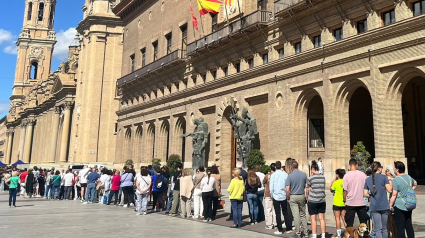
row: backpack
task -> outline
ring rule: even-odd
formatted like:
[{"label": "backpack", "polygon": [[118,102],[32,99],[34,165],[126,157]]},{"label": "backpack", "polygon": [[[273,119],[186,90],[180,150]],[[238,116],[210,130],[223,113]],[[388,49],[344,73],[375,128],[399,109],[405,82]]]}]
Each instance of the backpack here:
[{"label": "backpack", "polygon": [[[399,195],[398,195],[402,200],[404,204],[408,211],[411,211],[415,209],[417,205],[417,200],[415,192],[412,186],[408,184],[406,180],[402,177],[399,177],[405,182],[408,187],[405,198],[403,198]],[[410,181],[412,185],[412,178],[410,178]]]},{"label": "backpack", "polygon": [[165,187],[164,177],[160,174],[158,174],[156,178],[155,183],[154,185],[156,189],[160,190],[161,188]]}]

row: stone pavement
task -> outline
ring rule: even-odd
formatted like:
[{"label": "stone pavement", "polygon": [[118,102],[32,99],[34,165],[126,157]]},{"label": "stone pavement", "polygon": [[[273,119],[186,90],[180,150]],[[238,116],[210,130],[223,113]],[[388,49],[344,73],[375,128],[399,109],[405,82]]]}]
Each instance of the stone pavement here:
[{"label": "stone pavement", "polygon": [[[216,220],[208,224],[198,220],[177,218],[164,215],[164,212],[147,214],[147,216],[136,216],[132,208],[126,208],[100,205],[98,204],[84,205],[77,201],[52,201],[39,198],[25,199],[18,197],[17,202],[17,208],[8,208],[8,192],[0,192],[0,234],[4,237],[45,237],[49,234],[55,237],[78,237],[89,236],[94,238],[99,237],[123,237],[142,236],[146,233],[158,237],[174,236],[179,237],[223,237],[242,236],[246,238],[255,237],[266,237],[275,236],[272,230],[264,230],[265,222],[250,226],[247,206],[245,203],[243,211],[244,217],[242,229],[230,229],[231,221],[225,221],[231,208],[227,193],[223,188],[223,194],[226,201],[225,209],[219,212]],[[425,237],[425,215],[421,212],[425,209],[425,204],[421,203],[425,198],[425,187],[418,189],[418,207],[413,213],[414,226],[417,237]],[[331,237],[335,234],[334,221],[330,205],[328,205],[327,214],[327,237]],[[328,198],[328,204],[333,204],[330,192]],[[291,235],[286,234],[279,237],[290,237]]]}]

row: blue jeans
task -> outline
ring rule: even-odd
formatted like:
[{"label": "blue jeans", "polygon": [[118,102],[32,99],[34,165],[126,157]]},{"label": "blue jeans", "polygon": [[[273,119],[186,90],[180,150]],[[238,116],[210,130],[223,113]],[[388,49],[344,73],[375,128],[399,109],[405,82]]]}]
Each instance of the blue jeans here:
[{"label": "blue jeans", "polygon": [[0,191],[4,191],[4,181],[2,179],[1,184],[1,190]]},{"label": "blue jeans", "polygon": [[376,234],[376,238],[388,238],[387,224],[388,218],[388,210],[383,210],[385,211],[371,211],[372,215],[373,223],[373,232],[375,236]]},{"label": "blue jeans", "polygon": [[57,198],[59,199],[60,189],[60,185],[53,185],[53,187],[51,189],[50,194],[50,198],[53,199],[54,199],[55,191],[56,189],[58,196]]},{"label": "blue jeans", "polygon": [[96,189],[96,184],[92,183],[90,183],[89,185],[88,183],[87,190],[85,200],[87,203],[89,200],[89,193],[90,195],[90,202],[93,202],[94,200],[95,193]]},{"label": "blue jeans", "polygon": [[12,201],[13,199],[13,206],[17,205],[16,204],[17,189],[15,188],[9,188],[9,206],[11,206],[12,205]]},{"label": "blue jeans", "polygon": [[172,204],[174,199],[173,198],[173,190],[170,190],[168,198],[169,198],[168,201],[166,209],[166,212],[170,212],[171,208],[172,208]]},{"label": "blue jeans", "polygon": [[247,195],[247,199],[248,205],[250,212],[250,216],[251,222],[257,221],[258,217],[257,202],[258,198],[257,194],[252,194],[248,193]]},{"label": "blue jeans", "polygon": [[263,204],[264,194],[264,190],[262,190],[257,192],[257,199],[258,215],[258,221],[264,221],[265,219],[264,209]]},{"label": "blue jeans", "polygon": [[[107,204],[109,201],[108,202],[109,196],[109,191],[105,191],[103,195],[103,203],[103,204]],[[101,198],[100,200],[99,198],[99,202],[102,202],[101,200],[102,200]]]},{"label": "blue jeans", "polygon": [[233,219],[234,225],[238,226],[240,229],[241,225],[242,217],[242,213],[243,201],[241,200],[231,199],[231,206],[233,215]]},{"label": "blue jeans", "polygon": [[51,186],[50,185],[46,185],[44,196],[44,197],[48,198],[46,197],[50,197],[49,196],[50,193],[49,193],[51,190]]},{"label": "blue jeans", "polygon": [[[373,216],[371,214],[371,210],[370,212],[369,207],[367,207],[367,214],[372,221],[373,227],[375,226],[375,222]],[[376,232],[374,227],[370,232],[370,236],[373,237],[377,236],[376,235]],[[370,225],[368,228],[369,231],[370,227]],[[367,202],[366,204],[368,204]]]}]

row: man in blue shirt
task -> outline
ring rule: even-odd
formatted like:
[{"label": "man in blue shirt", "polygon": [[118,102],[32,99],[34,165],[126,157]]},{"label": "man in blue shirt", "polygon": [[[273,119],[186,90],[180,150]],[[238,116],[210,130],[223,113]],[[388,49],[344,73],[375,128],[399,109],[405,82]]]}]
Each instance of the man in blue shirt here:
[{"label": "man in blue shirt", "polygon": [[285,171],[282,170],[282,166],[280,161],[276,161],[276,171],[271,175],[270,182],[270,193],[273,201],[273,205],[275,210],[276,215],[276,219],[278,230],[273,233],[276,234],[282,234],[283,230],[281,216],[281,209],[283,214],[286,228],[286,233],[292,233],[292,218],[288,211],[288,207],[286,195],[286,188],[285,186],[288,175]]},{"label": "man in blue shirt", "polygon": [[[88,181],[86,197],[84,204],[89,204],[93,203],[95,195],[96,189],[96,185],[100,177],[100,175],[96,172],[96,168],[92,168],[92,169],[91,173],[87,176],[87,183]],[[89,200],[89,194],[90,196],[90,203]]]}]

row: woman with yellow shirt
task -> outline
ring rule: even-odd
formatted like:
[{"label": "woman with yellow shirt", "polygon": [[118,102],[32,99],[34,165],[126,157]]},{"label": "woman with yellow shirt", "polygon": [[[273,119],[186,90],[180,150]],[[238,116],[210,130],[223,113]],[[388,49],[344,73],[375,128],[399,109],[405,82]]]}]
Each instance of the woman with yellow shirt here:
[{"label": "woman with yellow shirt", "polygon": [[341,226],[341,218],[344,223],[345,228],[346,227],[345,218],[345,204],[343,200],[343,178],[346,172],[345,169],[337,169],[335,172],[336,177],[332,183],[330,189],[333,194],[334,194],[333,209],[334,214],[336,222],[337,234],[336,238],[337,237],[342,237]]},{"label": "woman with yellow shirt", "polygon": [[231,207],[233,215],[233,220],[234,224],[229,228],[240,228],[241,226],[242,216],[243,198],[243,194],[245,190],[245,187],[243,179],[241,175],[241,171],[237,168],[235,168],[232,172],[233,179],[232,179],[227,191],[228,191],[230,200],[231,202]]}]

